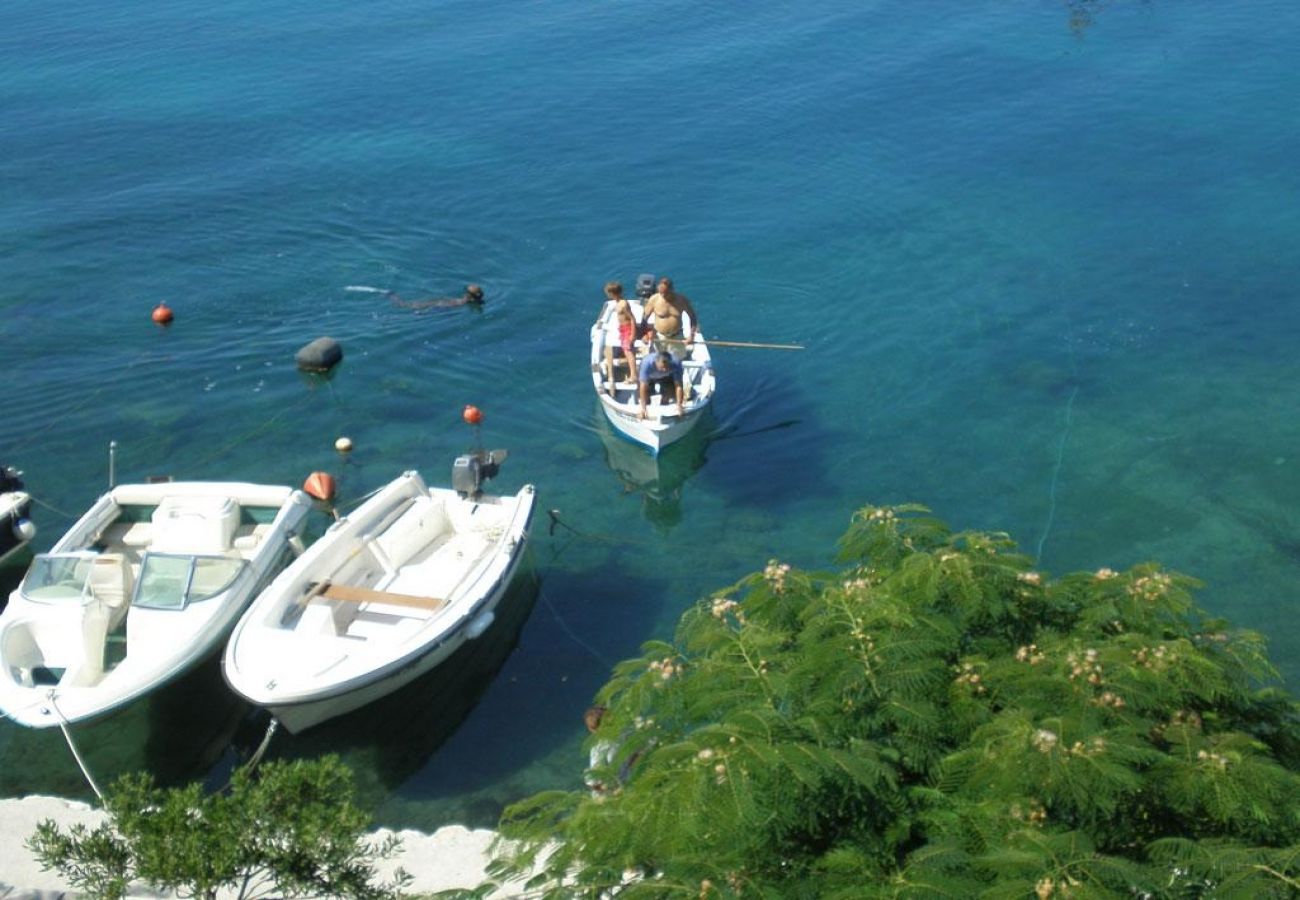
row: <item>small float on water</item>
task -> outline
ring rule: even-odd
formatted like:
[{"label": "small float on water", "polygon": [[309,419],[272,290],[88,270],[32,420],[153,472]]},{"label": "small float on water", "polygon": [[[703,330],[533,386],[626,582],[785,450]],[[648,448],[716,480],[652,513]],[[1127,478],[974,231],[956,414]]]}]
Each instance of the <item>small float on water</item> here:
[{"label": "small float on water", "polygon": [[32,498],[23,488],[20,471],[8,466],[0,465],[0,565],[7,563],[35,536],[36,530],[29,517],[31,508]]}]

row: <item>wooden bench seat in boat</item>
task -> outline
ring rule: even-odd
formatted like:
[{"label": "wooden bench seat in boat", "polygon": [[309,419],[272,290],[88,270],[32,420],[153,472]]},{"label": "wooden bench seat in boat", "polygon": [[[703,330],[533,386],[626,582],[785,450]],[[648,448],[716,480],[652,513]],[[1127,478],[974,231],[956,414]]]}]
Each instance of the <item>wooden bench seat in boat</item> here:
[{"label": "wooden bench seat in boat", "polygon": [[354,603],[377,603],[433,610],[439,609],[446,605],[446,600],[441,598],[427,597],[377,590],[346,585],[330,584],[321,594],[324,598]]}]

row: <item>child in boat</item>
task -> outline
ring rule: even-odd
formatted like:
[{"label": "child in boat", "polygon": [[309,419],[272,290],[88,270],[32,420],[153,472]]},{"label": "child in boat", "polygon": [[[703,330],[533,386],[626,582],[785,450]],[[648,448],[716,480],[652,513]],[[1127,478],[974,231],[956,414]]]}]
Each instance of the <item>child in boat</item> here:
[{"label": "child in boat", "polygon": [[[637,369],[634,345],[636,338],[637,325],[629,301],[623,297],[622,283],[611,281],[604,286],[604,292],[609,302],[614,303],[621,354],[627,365],[627,372],[625,384],[635,386],[637,382]],[[607,340],[605,348],[605,355],[607,382],[607,390],[612,396],[616,381],[612,346]]]}]

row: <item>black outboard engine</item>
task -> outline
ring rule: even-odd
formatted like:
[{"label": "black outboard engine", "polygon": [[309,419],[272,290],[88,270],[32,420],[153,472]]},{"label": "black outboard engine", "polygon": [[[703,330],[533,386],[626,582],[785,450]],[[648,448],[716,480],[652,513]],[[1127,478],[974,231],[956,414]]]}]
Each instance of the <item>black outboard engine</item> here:
[{"label": "black outboard engine", "polygon": [[5,492],[21,490],[24,485],[20,479],[22,472],[9,466],[0,465],[0,492]]},{"label": "black outboard engine", "polygon": [[481,487],[484,482],[498,474],[500,465],[508,457],[508,451],[503,449],[488,451],[480,450],[457,457],[453,463],[452,486],[462,497],[476,498],[481,492]]},{"label": "black outboard engine", "polygon": [[636,283],[636,297],[643,300],[648,298],[654,294],[656,290],[654,274],[642,274],[638,275]]}]

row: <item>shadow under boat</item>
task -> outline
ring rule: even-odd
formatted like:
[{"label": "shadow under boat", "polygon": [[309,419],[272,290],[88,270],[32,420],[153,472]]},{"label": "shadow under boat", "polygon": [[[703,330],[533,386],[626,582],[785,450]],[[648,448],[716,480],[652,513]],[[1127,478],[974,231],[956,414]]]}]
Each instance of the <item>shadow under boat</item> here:
[{"label": "shadow under boat", "polygon": [[609,423],[597,406],[594,428],[603,445],[606,464],[623,486],[625,493],[639,493],[642,497],[643,511],[646,519],[658,528],[669,529],[678,524],[682,518],[681,502],[683,485],[698,472],[707,460],[706,452],[716,427],[711,407],[705,410],[703,417],[690,432],[655,455],[648,454],[645,449],[619,434]]},{"label": "shadow under boat", "polygon": [[206,779],[225,753],[251,708],[226,687],[220,671],[220,652],[213,652],[193,669],[163,687],[102,718],[68,725],[71,746],[60,728],[31,729],[0,720],[0,796],[11,797],[41,794],[93,802],[97,798],[85,775],[87,771],[102,790],[124,774],[149,772],[160,785],[173,786]]},{"label": "shadow under boat", "polygon": [[[468,717],[515,648],[538,596],[540,584],[531,548],[497,608],[497,615],[483,635],[463,645],[437,667],[396,691],[354,711],[329,720],[295,735],[280,727],[270,742],[263,759],[301,759],[336,753],[353,772],[357,799],[364,806],[375,807],[391,790],[419,770]],[[236,744],[236,764],[250,757],[264,737],[271,718],[264,710],[257,710],[245,721]]]}]

